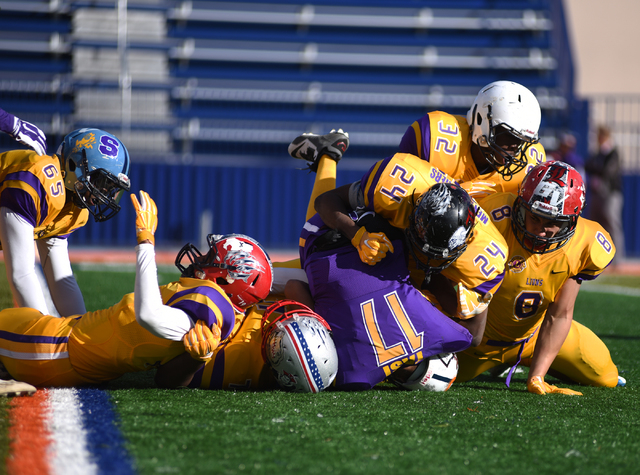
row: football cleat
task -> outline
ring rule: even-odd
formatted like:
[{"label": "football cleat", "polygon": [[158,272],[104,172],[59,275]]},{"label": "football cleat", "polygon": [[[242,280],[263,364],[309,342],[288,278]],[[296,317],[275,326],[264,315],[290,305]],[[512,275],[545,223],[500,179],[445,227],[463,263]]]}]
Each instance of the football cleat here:
[{"label": "football cleat", "polygon": [[31,395],[36,392],[36,388],[29,384],[24,382],[12,380],[0,380],[0,396],[12,396]]},{"label": "football cleat", "polygon": [[618,381],[617,385],[618,387],[622,387],[626,386],[626,379],[620,376],[618,376]]},{"label": "football cleat", "polygon": [[347,149],[349,145],[349,135],[341,129],[336,130],[334,129],[328,134],[322,135],[318,135],[310,133],[305,133],[295,138],[288,147],[289,154],[294,158],[305,160],[310,163],[309,169],[314,172],[317,171],[319,159],[325,155],[337,162],[341,159],[343,154]]}]

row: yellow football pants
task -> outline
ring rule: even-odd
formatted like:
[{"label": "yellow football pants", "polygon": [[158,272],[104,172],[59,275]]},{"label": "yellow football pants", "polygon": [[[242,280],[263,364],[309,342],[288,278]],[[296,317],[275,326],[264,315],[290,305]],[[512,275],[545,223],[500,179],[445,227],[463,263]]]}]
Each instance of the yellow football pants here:
[{"label": "yellow football pants", "polygon": [[[574,320],[567,337],[551,367],[549,373],[572,381],[580,384],[592,386],[615,387],[618,382],[618,371],[604,342],[588,328]],[[505,347],[487,346],[485,338],[480,346],[468,349],[458,354],[459,370],[456,382],[462,382],[471,380],[486,371],[494,367],[505,363],[511,365],[516,363],[520,345]],[[521,364],[526,366],[530,365],[538,335],[537,333],[524,345]]]}]

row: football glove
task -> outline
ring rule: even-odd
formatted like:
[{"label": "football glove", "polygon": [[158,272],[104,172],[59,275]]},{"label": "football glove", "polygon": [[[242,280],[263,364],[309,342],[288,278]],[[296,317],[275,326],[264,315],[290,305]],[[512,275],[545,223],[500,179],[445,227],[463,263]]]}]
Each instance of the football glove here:
[{"label": "football glove", "polygon": [[154,244],[155,244],[154,234],[157,228],[157,208],[155,203],[146,192],[140,190],[140,202],[134,194],[131,194],[131,200],[136,212],[136,233],[137,241],[139,244],[147,240]]},{"label": "football glove", "polygon": [[13,116],[13,129],[8,134],[17,141],[35,150],[38,155],[45,155],[47,149],[46,136],[38,127],[28,122],[22,120],[17,117]]},{"label": "football glove", "polygon": [[584,395],[580,392],[576,391],[566,388],[559,388],[553,385],[547,384],[541,376],[533,376],[527,383],[527,388],[529,392],[540,395],[551,394],[575,395],[580,396]]},{"label": "football glove", "polygon": [[370,233],[366,231],[365,227],[361,227],[351,241],[353,245],[358,251],[361,261],[369,265],[374,265],[379,262],[385,257],[387,252],[395,252],[392,244],[388,238],[383,232],[375,233]]},{"label": "football glove", "polygon": [[214,351],[219,346],[221,334],[220,329],[216,324],[211,329],[203,320],[198,320],[193,328],[183,336],[183,342],[186,350],[193,359],[205,362],[211,359]]}]

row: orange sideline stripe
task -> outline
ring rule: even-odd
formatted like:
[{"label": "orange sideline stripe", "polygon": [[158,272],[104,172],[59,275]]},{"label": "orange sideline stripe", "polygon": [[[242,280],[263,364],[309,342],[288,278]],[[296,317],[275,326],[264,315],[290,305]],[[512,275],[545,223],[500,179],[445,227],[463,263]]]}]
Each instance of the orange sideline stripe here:
[{"label": "orange sideline stripe", "polygon": [[50,471],[47,449],[50,443],[50,434],[46,426],[48,391],[41,389],[31,396],[14,397],[10,403],[10,418],[11,424],[9,429],[10,447],[10,454],[7,460],[7,473],[25,475],[47,475]]}]

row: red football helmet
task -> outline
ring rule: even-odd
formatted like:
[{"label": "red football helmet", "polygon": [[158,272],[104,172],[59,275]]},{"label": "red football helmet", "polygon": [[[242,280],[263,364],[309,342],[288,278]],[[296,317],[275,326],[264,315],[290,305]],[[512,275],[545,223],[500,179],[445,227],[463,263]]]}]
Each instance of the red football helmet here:
[{"label": "red football helmet", "polygon": [[[575,232],[577,221],[583,209],[585,202],[585,187],[581,176],[574,168],[567,164],[559,161],[552,161],[540,164],[531,169],[524,179],[520,187],[518,196],[513,204],[512,228],[516,237],[521,245],[527,250],[534,253],[542,254],[554,251],[565,245]],[[552,237],[542,237],[526,230],[526,212],[532,213],[540,217],[556,221],[561,229]]]},{"label": "red football helmet", "polygon": [[[268,255],[258,242],[248,236],[240,234],[217,235],[211,234],[206,237],[210,249],[206,255],[202,255],[198,249],[190,243],[186,244],[178,253],[175,264],[184,277],[192,277],[211,280],[220,286],[229,297],[233,304],[243,310],[267,297],[270,291],[273,280],[273,269]],[[186,267],[181,263],[186,255],[191,263]]]}]

